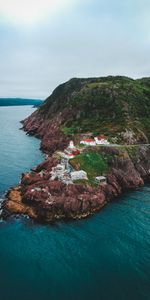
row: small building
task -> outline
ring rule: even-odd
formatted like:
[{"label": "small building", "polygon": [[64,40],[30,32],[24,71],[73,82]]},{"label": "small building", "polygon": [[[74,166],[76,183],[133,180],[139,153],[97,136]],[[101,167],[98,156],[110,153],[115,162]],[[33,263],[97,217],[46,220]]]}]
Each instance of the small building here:
[{"label": "small building", "polygon": [[71,152],[70,153],[67,149],[63,151],[65,152],[64,153],[67,159],[70,159],[74,158],[75,155]]},{"label": "small building", "polygon": [[87,173],[85,171],[81,170],[79,171],[74,171],[70,173],[72,181],[81,180],[88,180]]},{"label": "small building", "polygon": [[106,184],[107,182],[107,178],[104,176],[97,176],[95,179],[97,183],[102,184]]},{"label": "small building", "polygon": [[70,141],[69,144],[68,149],[72,149],[71,150],[75,149],[75,146],[73,141]]},{"label": "small building", "polygon": [[64,152],[68,157],[68,159],[70,159],[79,154],[80,154],[80,150],[76,148],[73,141],[70,141],[69,145],[64,151]]},{"label": "small building", "polygon": [[99,136],[94,138],[97,145],[106,145],[110,144],[108,141],[107,137],[103,135]]},{"label": "small building", "polygon": [[80,144],[90,146],[95,146],[96,144],[95,140],[93,139],[85,139],[81,141],[80,140]]}]

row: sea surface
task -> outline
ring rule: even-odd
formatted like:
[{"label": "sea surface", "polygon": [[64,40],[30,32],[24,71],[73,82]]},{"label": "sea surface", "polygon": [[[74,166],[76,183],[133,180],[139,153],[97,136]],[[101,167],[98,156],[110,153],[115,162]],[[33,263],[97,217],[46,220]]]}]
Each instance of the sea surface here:
[{"label": "sea surface", "polygon": [[[0,227],[0,300],[97,300],[150,300],[150,186],[146,186],[136,191],[130,193],[111,203],[98,213],[87,219],[79,221],[69,222],[59,222],[52,226],[42,225],[37,224],[26,218],[14,218],[6,222],[1,220]],[[19,130],[20,125],[19,120],[23,119],[34,110],[30,107],[21,106],[23,107],[0,107],[0,193],[1,197],[8,188],[18,183],[21,173],[26,171],[41,161],[43,157],[39,150],[39,141],[33,137],[27,136],[24,132]]]}]

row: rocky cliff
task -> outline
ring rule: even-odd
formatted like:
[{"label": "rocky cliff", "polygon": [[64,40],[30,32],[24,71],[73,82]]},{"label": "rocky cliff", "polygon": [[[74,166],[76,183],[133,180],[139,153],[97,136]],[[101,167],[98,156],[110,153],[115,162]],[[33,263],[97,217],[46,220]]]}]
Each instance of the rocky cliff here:
[{"label": "rocky cliff", "polygon": [[[107,135],[112,142],[119,143],[135,144],[140,143],[147,143],[150,139],[150,122],[149,118],[150,112],[150,78],[135,80],[126,77],[116,76],[117,77],[110,76],[108,77],[81,79],[74,78],[57,87],[54,91],[41,107],[30,117],[23,122],[23,127],[28,133],[33,134],[42,138],[42,148],[45,150],[51,151],[51,147],[61,147],[61,145],[69,137],[78,138],[78,135],[84,134],[88,132],[94,135],[101,133]],[[59,138],[59,144],[56,140],[57,135]]]},{"label": "rocky cliff", "polygon": [[[21,213],[26,214],[37,220],[45,222],[51,222],[61,219],[79,218],[88,216],[94,212],[99,210],[107,203],[127,191],[135,189],[149,181],[150,177],[150,146],[148,145],[150,137],[150,124],[149,120],[150,106],[150,79],[135,80],[124,77],[110,77],[105,78],[73,79],[64,84],[60,85],[45,102],[42,106],[23,122],[23,128],[28,134],[32,134],[41,139],[41,149],[48,155],[46,160],[30,172],[22,175],[21,182],[19,186],[8,191],[3,207],[3,215],[7,216],[12,213]],[[82,180],[67,184],[57,178],[52,179],[52,171],[60,162],[60,158],[57,151],[63,151],[71,138],[77,144],[82,136],[94,136],[100,133],[107,135],[111,143],[119,143],[116,145],[84,148],[81,155],[77,155],[70,163],[75,170],[83,169],[88,175],[88,180]],[[96,175],[105,175],[108,181],[104,184],[99,184],[94,181]]]},{"label": "rocky cliff", "polygon": [[[51,174],[52,168],[58,164],[59,160],[55,156],[51,156],[40,165],[36,167],[34,171],[22,175],[21,184],[16,188],[8,192],[4,206],[4,215],[6,216],[12,213],[21,213],[26,214],[35,219],[41,222],[52,222],[61,219],[74,219],[88,216],[94,212],[99,210],[110,201],[111,201],[125,192],[136,189],[144,184],[144,182],[149,182],[150,176],[150,146],[139,146],[134,150],[135,146],[124,149],[124,148],[119,149],[115,147],[103,147],[99,150],[105,157],[109,159],[109,168],[107,174],[107,184],[93,184],[89,181],[82,181],[72,184],[67,185],[58,180],[51,180]],[[90,153],[96,149],[88,149]]]}]

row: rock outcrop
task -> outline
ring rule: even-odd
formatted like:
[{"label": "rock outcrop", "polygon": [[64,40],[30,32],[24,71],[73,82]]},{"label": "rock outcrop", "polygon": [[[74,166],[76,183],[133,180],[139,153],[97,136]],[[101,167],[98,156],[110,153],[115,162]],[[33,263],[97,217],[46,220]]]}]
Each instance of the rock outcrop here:
[{"label": "rock outcrop", "polygon": [[79,134],[98,132],[100,134],[111,135],[111,138],[114,143],[131,144],[147,144],[150,139],[150,125],[149,121],[150,109],[150,78],[135,80],[121,76],[107,76],[109,77],[91,78],[74,78],[56,88],[53,92],[46,100],[42,106],[28,118],[23,123],[23,128],[29,133],[42,138],[41,148],[45,151],[51,151],[62,148],[66,143],[66,139],[68,136],[73,134],[74,137]]},{"label": "rock outcrop", "polygon": [[21,214],[19,213],[25,214],[41,222],[53,222],[60,219],[71,219],[83,218],[99,210],[110,201],[121,195],[123,193],[127,191],[133,190],[143,185],[145,181],[149,181],[150,177],[150,147],[146,146],[138,147],[138,151],[130,156],[125,150],[121,151],[112,147],[104,147],[102,151],[112,156],[109,171],[107,175],[107,183],[94,186],[91,186],[88,181],[86,182],[74,184],[66,184],[56,179],[51,178],[52,174],[52,169],[60,162],[53,156],[52,156],[35,168],[32,172],[22,175],[21,182],[18,188],[10,190],[7,195],[6,200],[4,203],[4,212],[14,213]]},{"label": "rock outcrop", "polygon": [[[135,80],[125,77],[118,76],[116,77],[110,76],[108,77],[81,79],[74,78],[56,88],[50,97],[47,98],[43,105],[39,108],[30,116],[22,122],[23,128],[27,133],[41,139],[41,150],[48,155],[47,159],[30,172],[22,175],[21,182],[18,187],[10,190],[7,194],[3,206],[3,212],[4,216],[14,213],[18,214],[22,213],[42,222],[51,222],[61,219],[79,218],[88,216],[94,212],[99,210],[108,202],[119,196],[124,192],[138,188],[150,179],[150,146],[148,145],[150,138],[150,124],[149,120],[150,108],[150,79]],[[136,144],[139,146],[127,147],[106,147],[100,148],[101,153],[104,157],[103,162],[103,172],[106,174],[96,174],[96,176],[105,175],[107,179],[107,184],[96,184],[91,181],[84,175],[83,179],[77,180],[74,183],[70,175],[61,168],[59,169],[60,162],[58,157],[54,155],[55,151],[64,151],[71,138],[76,144],[82,136],[90,136],[101,133],[110,137],[110,142],[121,144]],[[74,163],[75,170],[80,172],[81,168],[80,163]],[[84,151],[98,151],[99,147],[93,148],[84,149]]]}]

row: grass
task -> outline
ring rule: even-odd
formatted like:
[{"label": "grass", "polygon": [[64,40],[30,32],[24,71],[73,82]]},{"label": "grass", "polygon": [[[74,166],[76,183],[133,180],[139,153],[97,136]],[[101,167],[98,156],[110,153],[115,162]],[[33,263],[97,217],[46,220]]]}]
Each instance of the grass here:
[{"label": "grass", "polygon": [[75,130],[73,127],[68,127],[64,126],[64,128],[62,125],[61,130],[62,131],[64,135],[70,135],[74,134]]},{"label": "grass", "polygon": [[150,141],[150,78],[145,78],[137,80],[134,80],[130,78],[118,76],[109,76],[107,77],[80,79],[74,78],[56,88],[52,94],[47,100],[45,104],[40,108],[40,112],[44,114],[46,118],[51,119],[59,112],[63,113],[64,109],[68,108],[69,115],[61,124],[61,130],[67,137],[76,134],[80,134],[88,132],[92,132],[94,136],[99,132],[100,134],[104,134],[110,138],[116,138],[117,143],[123,143],[124,141],[122,133],[124,133],[126,129],[133,131],[138,141],[142,141],[143,139],[142,133],[144,133]]},{"label": "grass", "polygon": [[139,155],[139,145],[133,145],[135,146],[130,145],[128,146],[126,146],[126,152],[127,150],[129,157],[130,155],[130,158],[134,160],[134,159],[138,160],[137,159]]},{"label": "grass", "polygon": [[107,173],[108,169],[108,164],[107,160],[103,155],[103,154],[92,152],[88,152],[90,153],[83,153],[70,160],[71,165],[76,169],[80,167],[80,169],[85,171],[86,172],[89,179],[90,180],[92,180],[97,176],[103,175]]}]

